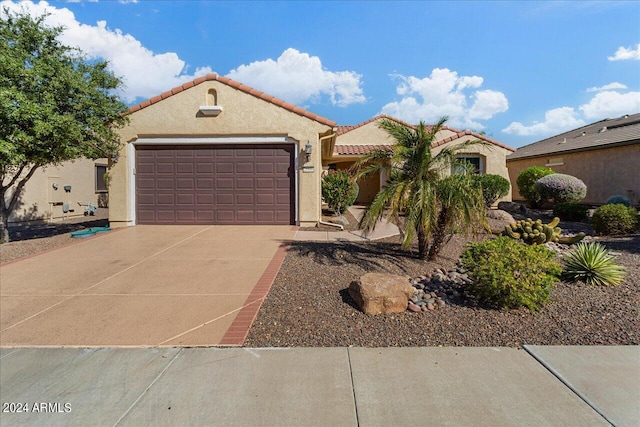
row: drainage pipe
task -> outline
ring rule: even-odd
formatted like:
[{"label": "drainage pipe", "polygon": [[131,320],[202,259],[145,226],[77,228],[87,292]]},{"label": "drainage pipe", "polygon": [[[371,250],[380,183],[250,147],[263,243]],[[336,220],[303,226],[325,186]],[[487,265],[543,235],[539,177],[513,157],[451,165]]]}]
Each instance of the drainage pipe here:
[{"label": "drainage pipe", "polygon": [[339,224],[331,223],[332,222],[327,222],[320,220],[318,222],[323,225],[326,225],[340,228],[340,230],[344,231],[344,229],[343,225]]}]

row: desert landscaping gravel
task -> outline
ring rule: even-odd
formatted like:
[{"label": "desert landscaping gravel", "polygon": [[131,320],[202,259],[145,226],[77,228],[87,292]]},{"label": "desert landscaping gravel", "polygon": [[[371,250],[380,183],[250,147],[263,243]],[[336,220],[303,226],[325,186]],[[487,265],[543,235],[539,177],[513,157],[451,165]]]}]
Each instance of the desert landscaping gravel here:
[{"label": "desert landscaping gravel", "polygon": [[617,255],[617,262],[628,269],[626,283],[617,287],[588,286],[582,283],[559,283],[552,293],[551,301],[535,314],[523,309],[505,311],[480,306],[471,299],[462,296],[433,311],[368,316],[357,309],[347,290],[351,282],[368,272],[384,272],[411,277],[432,273],[436,268],[453,269],[464,247],[465,239],[457,236],[446,246],[437,262],[425,262],[401,250],[396,238],[380,242],[344,243],[292,242],[280,271],[256,318],[244,346],[251,347],[360,346],[369,347],[408,346],[500,346],[519,347],[525,344],[538,345],[640,345],[640,235],[613,238],[595,237]]}]

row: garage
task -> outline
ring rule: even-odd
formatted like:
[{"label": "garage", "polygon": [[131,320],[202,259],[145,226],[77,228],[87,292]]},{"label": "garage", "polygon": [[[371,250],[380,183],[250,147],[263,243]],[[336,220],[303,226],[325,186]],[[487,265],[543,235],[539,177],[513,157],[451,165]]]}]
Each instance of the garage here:
[{"label": "garage", "polygon": [[244,144],[240,145],[191,145],[187,146],[135,145],[136,214],[137,224],[295,224],[294,144]]}]

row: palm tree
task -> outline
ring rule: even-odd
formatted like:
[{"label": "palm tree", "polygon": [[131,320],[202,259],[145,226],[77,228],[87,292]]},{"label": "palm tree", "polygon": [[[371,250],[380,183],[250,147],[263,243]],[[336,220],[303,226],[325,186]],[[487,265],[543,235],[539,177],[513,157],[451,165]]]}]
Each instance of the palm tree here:
[{"label": "palm tree", "polygon": [[[402,245],[405,249],[410,247],[416,236],[418,241],[418,252],[421,259],[434,259],[454,232],[467,232],[486,222],[481,189],[473,187],[470,169],[465,162],[456,158],[456,154],[470,146],[487,143],[476,140],[445,147],[435,156],[431,150],[437,134],[443,127],[448,117],[444,117],[431,127],[422,122],[413,127],[385,118],[378,125],[397,142],[390,150],[377,150],[363,156],[354,166],[357,178],[378,171],[385,171],[389,179],[365,211],[359,225],[366,232],[372,231],[379,220],[384,216],[399,226],[403,237]],[[449,177],[453,168],[462,172]],[[430,248],[428,240],[433,236]],[[400,216],[405,219],[401,225]]]}]

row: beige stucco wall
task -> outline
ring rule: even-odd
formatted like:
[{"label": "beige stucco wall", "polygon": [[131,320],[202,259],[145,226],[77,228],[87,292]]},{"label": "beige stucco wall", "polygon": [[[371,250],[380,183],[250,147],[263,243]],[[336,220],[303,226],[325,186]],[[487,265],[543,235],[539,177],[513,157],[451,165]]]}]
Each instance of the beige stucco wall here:
[{"label": "beige stucco wall", "polygon": [[[336,145],[391,145],[395,143],[394,139],[389,136],[386,131],[382,130],[378,126],[380,119],[366,124],[341,135],[336,138]],[[493,144],[472,146],[459,152],[459,154],[470,154],[482,156],[484,164],[484,173],[489,174],[497,174],[509,180],[509,173],[506,166],[506,156],[513,152]],[[444,148],[449,146],[477,139],[471,135],[465,135],[460,138],[451,141],[443,145],[432,149],[435,156]],[[449,129],[444,129],[436,134],[436,141],[442,140],[457,134]],[[340,158],[326,159],[325,164],[337,163],[339,161],[344,162],[348,160],[356,160],[358,157],[350,156],[340,156]],[[508,195],[497,201],[511,201],[511,190]],[[373,181],[366,183],[368,189]]]},{"label": "beige stucco wall", "polygon": [[[114,227],[135,224],[130,212],[135,211],[130,190],[133,186],[131,182],[134,178],[127,170],[135,159],[129,159],[127,144],[140,137],[171,137],[276,136],[289,137],[299,142],[298,153],[298,218],[301,225],[315,225],[321,217],[320,194],[321,165],[320,134],[331,132],[332,128],[241,91],[218,81],[206,81],[202,83],[135,112],[130,115],[130,124],[119,131],[124,146],[120,153],[120,160],[113,166],[110,190],[110,221]],[[207,104],[207,95],[210,89],[216,90],[217,104],[224,109],[217,117],[199,117],[199,107]],[[308,140],[314,149],[309,163],[305,162],[305,157],[302,152]],[[313,173],[302,173],[302,166],[314,166]]]},{"label": "beige stucco wall", "polygon": [[[640,205],[640,142],[632,145],[572,153],[554,154],[549,156],[527,159],[507,161],[507,165],[511,181],[515,187],[513,194],[514,200],[524,200],[518,191],[516,180],[520,172],[530,166],[547,166],[551,159],[562,158],[563,165],[552,165],[548,166],[556,172],[574,176],[582,180],[587,186],[587,197],[581,202],[588,204],[604,204],[609,197],[616,194],[620,194],[630,198],[636,205]],[[632,195],[635,194],[635,201]]]},{"label": "beige stucco wall", "polygon": [[[38,169],[24,187],[20,201],[10,217],[10,222],[42,220],[59,220],[65,217],[82,216],[84,212],[84,207],[79,205],[78,202],[98,204],[98,194],[95,190],[95,165],[107,165],[107,159],[98,160],[78,159],[78,160],[65,162],[58,166],[49,166],[45,168]],[[63,213],[62,205],[50,205],[50,202],[68,203],[73,212]],[[66,184],[71,186],[71,193],[66,193],[63,188]],[[58,190],[53,189],[53,182],[58,183]]]},{"label": "beige stucco wall", "polygon": [[[369,204],[375,197],[378,193],[381,187],[380,178],[380,172],[374,172],[374,173],[360,178],[357,182],[359,189],[358,195],[355,204]],[[351,161],[349,162],[336,163],[336,168],[339,170],[348,170],[353,166],[355,162]]]}]

